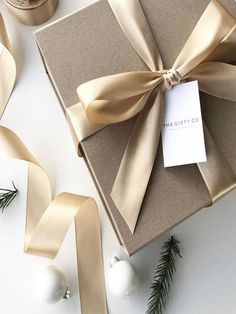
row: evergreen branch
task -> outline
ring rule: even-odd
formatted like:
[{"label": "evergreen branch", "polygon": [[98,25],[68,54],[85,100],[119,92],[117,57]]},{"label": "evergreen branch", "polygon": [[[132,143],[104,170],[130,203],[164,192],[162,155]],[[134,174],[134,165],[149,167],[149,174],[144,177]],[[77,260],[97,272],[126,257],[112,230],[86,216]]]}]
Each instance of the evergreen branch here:
[{"label": "evergreen branch", "polygon": [[13,181],[12,180],[12,184],[14,189],[12,190],[8,189],[0,188],[0,207],[2,210],[2,214],[4,210],[4,209],[10,205],[10,204],[14,199],[15,198],[18,191],[18,190],[15,185]]},{"label": "evergreen branch", "polygon": [[169,240],[165,242],[163,246],[160,260],[155,272],[153,285],[152,283],[151,288],[152,291],[148,301],[148,308],[145,314],[162,314],[164,309],[165,311],[168,297],[170,292],[170,285],[173,279],[173,275],[176,270],[175,265],[176,258],[178,257],[182,258],[178,244],[180,243],[173,235]]}]

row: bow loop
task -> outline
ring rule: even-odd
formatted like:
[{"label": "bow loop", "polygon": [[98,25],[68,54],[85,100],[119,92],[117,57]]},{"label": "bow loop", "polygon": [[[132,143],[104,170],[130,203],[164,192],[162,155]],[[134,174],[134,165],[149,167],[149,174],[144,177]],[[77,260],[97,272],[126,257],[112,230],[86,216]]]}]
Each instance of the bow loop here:
[{"label": "bow loop", "polygon": [[217,52],[218,52],[221,47],[226,45],[225,41],[229,38],[234,31],[236,22],[235,18],[227,11],[221,3],[216,0],[212,0],[199,20],[190,36],[176,59],[173,66],[180,74],[183,77],[187,77],[190,72],[199,65],[207,60],[210,56],[214,54],[219,56]]},{"label": "bow loop", "polygon": [[102,124],[112,124],[127,120],[139,113],[144,107],[150,95],[154,89],[161,85],[163,81],[163,71],[157,71],[153,72],[149,71],[138,71],[136,72],[130,72],[113,75],[96,79],[83,84],[78,87],[77,92],[86,112],[88,119],[94,122]]},{"label": "bow loop", "polygon": [[[218,62],[207,62],[200,65],[190,73],[189,80],[198,80],[201,91],[214,96],[232,101],[236,101],[236,88],[235,90],[236,82],[236,67],[235,65]],[[224,82],[224,88],[222,88],[222,82]]]}]

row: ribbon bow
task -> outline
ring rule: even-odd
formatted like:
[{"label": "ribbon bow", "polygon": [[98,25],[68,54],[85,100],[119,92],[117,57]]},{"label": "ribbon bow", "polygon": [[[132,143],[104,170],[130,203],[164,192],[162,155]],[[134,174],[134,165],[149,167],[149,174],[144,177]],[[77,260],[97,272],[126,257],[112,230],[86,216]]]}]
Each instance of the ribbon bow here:
[{"label": "ribbon bow", "polygon": [[[152,170],[156,156],[163,119],[163,93],[166,89],[170,89],[175,85],[188,80],[198,80],[201,91],[217,97],[236,101],[236,67],[230,63],[235,62],[236,42],[236,19],[216,0],[212,0],[198,22],[174,63],[171,69],[165,70],[155,41],[139,1],[135,0],[122,1],[118,0],[107,0],[119,24],[133,47],[150,70],[148,71],[129,72],[98,78],[80,85],[77,90],[78,95],[89,122],[82,123],[82,138],[90,135],[102,126],[127,120],[139,113],[138,117],[127,144],[111,193],[112,198],[131,231],[134,232],[140,210]],[[214,142],[206,127],[204,127],[207,153],[207,162],[197,164],[213,201],[235,187],[236,181],[235,175]]]}]

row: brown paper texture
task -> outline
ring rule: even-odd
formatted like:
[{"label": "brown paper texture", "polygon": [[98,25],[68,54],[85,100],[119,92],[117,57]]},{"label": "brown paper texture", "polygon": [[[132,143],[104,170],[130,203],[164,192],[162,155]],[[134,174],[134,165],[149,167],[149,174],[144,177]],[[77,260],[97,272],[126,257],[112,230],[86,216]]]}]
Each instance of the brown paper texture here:
[{"label": "brown paper texture", "polygon": [[[128,254],[132,255],[158,236],[201,209],[211,204],[211,198],[196,165],[190,165],[165,169],[163,165],[162,152],[160,146],[151,178],[134,235],[131,234],[127,226],[114,204],[110,196],[111,189],[131,130],[136,118],[105,128],[82,142],[85,160],[93,177],[118,237]],[[106,0],[102,0],[97,3],[62,19],[36,32],[35,36],[47,71],[63,107],[67,108],[77,103],[78,99],[76,88],[82,83],[95,78],[116,73],[147,69],[128,41],[114,17]],[[141,2],[159,48],[165,67],[170,69],[173,62],[180,51],[209,2],[208,0],[142,0]],[[201,94],[201,101],[203,117],[217,144],[234,170],[236,172],[236,147],[235,143],[236,125],[236,108],[235,103]],[[232,0],[225,0],[221,2],[236,16],[236,3]]]}]

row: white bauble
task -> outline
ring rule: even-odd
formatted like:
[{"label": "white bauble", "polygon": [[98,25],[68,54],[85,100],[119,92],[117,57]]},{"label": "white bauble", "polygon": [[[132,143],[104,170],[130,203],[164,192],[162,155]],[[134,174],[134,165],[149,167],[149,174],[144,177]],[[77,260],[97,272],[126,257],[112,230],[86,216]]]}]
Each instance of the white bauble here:
[{"label": "white bauble", "polygon": [[111,291],[115,296],[120,298],[124,298],[128,296],[136,290],[139,284],[139,281],[137,273],[133,265],[128,262],[123,260],[121,261],[117,258],[112,257],[112,262],[110,262],[111,268],[108,279],[108,284]]},{"label": "white bauble", "polygon": [[36,297],[42,301],[51,304],[59,302],[62,298],[66,296],[68,292],[66,279],[64,274],[54,266],[47,266],[38,273],[35,279],[34,288],[34,292]]}]

